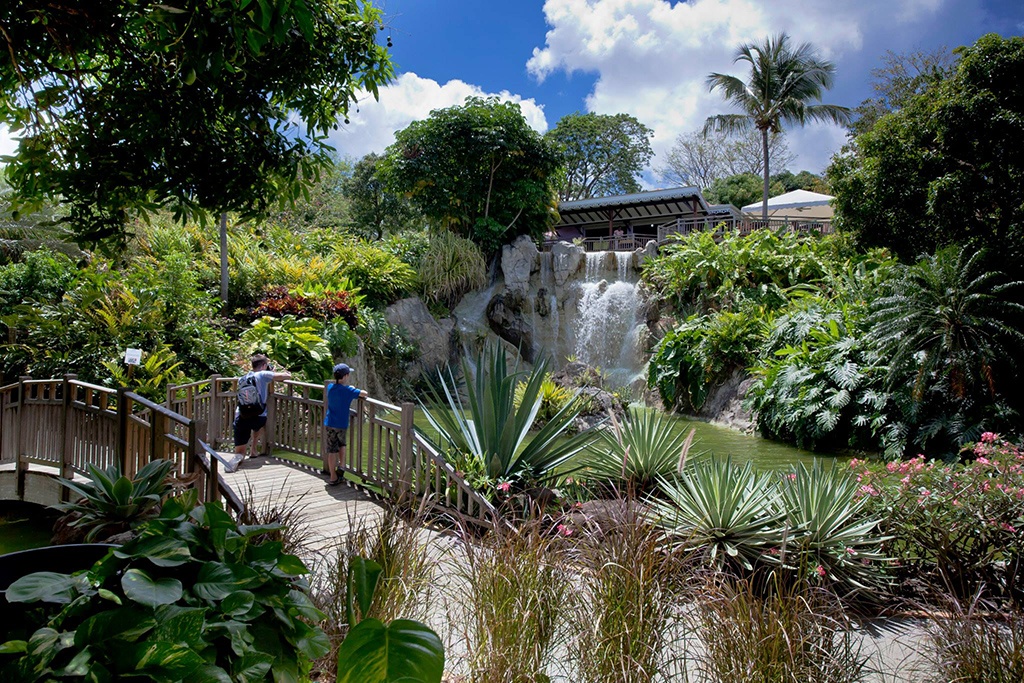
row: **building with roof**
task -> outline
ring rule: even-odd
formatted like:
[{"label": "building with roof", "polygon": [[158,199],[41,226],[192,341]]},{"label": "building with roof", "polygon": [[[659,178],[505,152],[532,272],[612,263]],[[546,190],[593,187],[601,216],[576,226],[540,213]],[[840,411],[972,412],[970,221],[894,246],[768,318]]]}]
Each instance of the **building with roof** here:
[{"label": "building with roof", "polygon": [[[833,197],[829,195],[798,189],[768,199],[768,218],[788,217],[803,220],[830,220],[834,214],[831,204]],[[753,216],[760,218],[762,214],[762,202],[758,201],[742,207],[742,211]]]},{"label": "building with roof", "polygon": [[689,219],[708,215],[710,208],[697,187],[682,187],[614,196],[587,199],[560,203],[558,209],[560,220],[552,230],[552,239],[569,241],[580,238],[607,238],[617,235],[641,238],[657,238],[659,226],[675,222],[679,219]]}]

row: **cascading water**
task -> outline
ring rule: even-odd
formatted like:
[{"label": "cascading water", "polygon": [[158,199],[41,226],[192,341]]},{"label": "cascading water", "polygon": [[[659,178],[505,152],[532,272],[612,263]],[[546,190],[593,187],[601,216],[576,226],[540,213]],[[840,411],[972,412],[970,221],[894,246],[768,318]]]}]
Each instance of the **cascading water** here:
[{"label": "cascading water", "polygon": [[[628,386],[642,373],[643,361],[639,346],[641,325],[638,319],[640,299],[635,278],[630,278],[629,260],[631,253],[587,253],[585,279],[579,286],[581,293],[575,325],[575,354],[577,359],[604,372],[611,385]],[[617,278],[611,282],[603,278],[604,266],[613,255],[615,260],[615,274]]]}]

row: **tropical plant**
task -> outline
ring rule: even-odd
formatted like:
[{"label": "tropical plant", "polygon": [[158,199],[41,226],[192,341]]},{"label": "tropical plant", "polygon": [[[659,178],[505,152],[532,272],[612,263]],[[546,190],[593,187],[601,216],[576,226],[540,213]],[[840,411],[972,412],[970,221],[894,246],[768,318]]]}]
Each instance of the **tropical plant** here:
[{"label": "tropical plant", "polygon": [[337,290],[313,287],[308,290],[292,290],[283,286],[268,287],[263,296],[250,313],[253,317],[282,317],[287,315],[312,318],[322,322],[328,322],[340,317],[352,329],[358,324],[358,308],[362,298],[353,287]]},{"label": "tropical plant", "polygon": [[696,462],[676,479],[661,479],[660,491],[666,498],[653,500],[653,512],[657,524],[665,530],[674,545],[694,554],[702,563],[720,570],[751,571],[763,556],[781,547],[786,534],[785,512],[781,509],[779,495],[769,472],[754,472],[752,462],[734,466],[730,458],[706,458]]},{"label": "tropical plant", "polygon": [[332,258],[341,264],[340,272],[349,279],[364,297],[370,306],[385,307],[415,288],[417,276],[414,268],[391,253],[365,242],[342,243],[335,248]]},{"label": "tropical plant", "polygon": [[[541,404],[534,421],[534,428],[542,426],[574,399],[574,393],[569,389],[553,381],[548,373],[542,382],[538,394],[541,399]],[[517,409],[521,406],[527,387],[527,382],[520,382],[516,385],[515,394],[515,405]]]},{"label": "tropical plant", "polygon": [[219,505],[211,503],[195,508],[195,493],[166,501],[159,516],[139,527],[139,537],[115,549],[85,573],[73,576],[48,572],[32,573],[14,582],[5,594],[9,602],[34,606],[18,624],[7,624],[7,641],[0,649],[0,678],[23,681],[139,678],[160,681],[207,680],[261,680],[298,681],[309,672],[310,663],[329,648],[325,634],[313,624],[323,616],[308,599],[301,576],[308,571],[299,558],[282,553],[280,543],[256,541],[273,526],[238,526]]},{"label": "tropical plant", "polygon": [[143,361],[139,365],[125,367],[123,363],[103,360],[103,366],[110,375],[112,385],[118,387],[126,387],[143,396],[158,403],[166,399],[167,385],[173,383],[180,383],[183,377],[181,370],[182,365],[171,348],[165,344],[153,352],[145,353]]},{"label": "tropical plant", "polygon": [[1024,330],[1017,326],[1024,315],[1024,305],[1008,297],[1010,290],[1024,286],[1024,282],[1005,282],[1000,273],[984,270],[984,253],[954,246],[941,250],[899,273],[891,294],[872,303],[868,337],[888,363],[888,388],[895,391],[909,387],[910,413],[908,417],[916,430],[910,439],[921,448],[953,454],[967,441],[977,440],[986,422],[994,418],[990,405],[998,407],[1008,393],[1015,392],[1019,374],[1015,358],[1024,341]]},{"label": "tropical plant", "polygon": [[827,468],[820,459],[809,468],[800,462],[793,473],[780,479],[780,494],[789,530],[783,551],[778,555],[769,556],[797,569],[802,577],[828,584],[841,592],[858,592],[863,597],[872,598],[874,590],[886,586],[885,570],[888,561],[881,548],[886,540],[878,530],[879,520],[865,514],[867,500],[858,495],[860,484],[847,468],[840,468],[834,460]]},{"label": "tropical plant", "polygon": [[260,352],[277,361],[287,368],[301,368],[307,378],[320,380],[330,376],[333,363],[331,353],[322,335],[323,327],[319,322],[306,318],[300,319],[289,314],[277,319],[265,316],[253,322],[250,328],[242,334],[241,339],[250,352]]},{"label": "tropical plant", "polygon": [[925,656],[932,663],[935,673],[928,683],[955,681],[959,683],[1014,683],[1024,679],[1024,613],[1017,609],[1002,613],[995,611],[995,607],[976,596],[966,605],[951,597],[942,605],[943,609],[929,611],[928,639],[930,644]]},{"label": "tropical plant", "polygon": [[581,463],[586,469],[586,477],[605,483],[613,484],[625,491],[640,493],[647,491],[660,479],[666,479],[683,471],[695,432],[692,428],[688,433],[680,429],[670,417],[656,410],[635,407],[630,409],[622,423],[610,412],[610,428],[606,427],[598,432],[598,439],[581,459]]},{"label": "tropical plant", "polygon": [[403,328],[390,324],[382,311],[365,308],[360,311],[360,322],[356,330],[363,343],[367,358],[380,382],[381,388],[387,396],[394,398],[411,398],[414,394],[407,369],[419,356],[419,349],[417,343],[409,337]]},{"label": "tropical plant", "polygon": [[482,253],[473,241],[461,237],[449,230],[437,230],[431,235],[429,245],[419,261],[418,271],[421,290],[428,301],[452,308],[469,291],[483,287],[486,283],[487,275],[487,265]]},{"label": "tropical plant", "polygon": [[769,134],[782,132],[782,123],[796,123],[802,125],[811,120],[844,125],[851,121],[848,108],[826,104],[814,104],[833,83],[835,70],[834,64],[819,57],[814,47],[808,43],[792,46],[788,35],[783,33],[766,39],[760,43],[742,45],[735,54],[734,63],[745,62],[751,69],[746,81],[731,75],[713,73],[708,76],[707,82],[710,90],[721,89],[726,99],[742,110],[743,114],[718,114],[707,119],[704,131],[736,132],[755,128],[761,133],[763,158],[763,194],[762,217],[767,219],[769,191]]},{"label": "tropical plant", "polygon": [[[469,362],[462,363],[463,376],[469,378],[465,385],[466,402],[460,396],[460,387],[449,366],[446,376],[439,371],[439,382],[428,391],[428,403],[421,403],[428,421],[437,432],[438,450],[444,452],[455,451],[470,455],[481,461],[492,479],[517,480],[522,484],[551,482],[568,467],[571,460],[586,448],[593,438],[589,431],[566,437],[567,432],[582,408],[578,397],[571,400],[530,438],[526,438],[542,405],[541,386],[547,373],[547,359],[539,361],[528,376],[516,370],[509,371],[504,349],[494,344],[482,351],[475,361],[475,377]],[[526,378],[520,405],[516,406],[516,387],[522,378]]]},{"label": "tropical plant", "polygon": [[144,466],[131,478],[122,474],[118,465],[113,465],[102,470],[89,463],[89,483],[79,483],[61,478],[60,483],[83,498],[78,501],[59,504],[58,508],[66,514],[67,525],[85,532],[85,541],[90,542],[105,539],[135,527],[158,513],[163,498],[171,492],[171,486],[167,481],[168,474],[173,466],[172,460],[152,460]]}]

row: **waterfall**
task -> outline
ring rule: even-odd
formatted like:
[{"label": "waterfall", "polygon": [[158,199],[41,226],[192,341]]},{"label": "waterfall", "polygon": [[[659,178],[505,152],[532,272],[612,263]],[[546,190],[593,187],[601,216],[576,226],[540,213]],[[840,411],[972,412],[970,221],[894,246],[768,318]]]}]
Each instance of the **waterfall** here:
[{"label": "waterfall", "polygon": [[612,385],[627,386],[642,373],[643,361],[638,347],[640,322],[638,314],[640,301],[635,278],[630,278],[629,253],[615,253],[614,279],[610,282],[601,277],[610,254],[598,252],[586,254],[585,280],[578,285],[581,293],[575,325],[575,356],[588,365],[601,368]]}]

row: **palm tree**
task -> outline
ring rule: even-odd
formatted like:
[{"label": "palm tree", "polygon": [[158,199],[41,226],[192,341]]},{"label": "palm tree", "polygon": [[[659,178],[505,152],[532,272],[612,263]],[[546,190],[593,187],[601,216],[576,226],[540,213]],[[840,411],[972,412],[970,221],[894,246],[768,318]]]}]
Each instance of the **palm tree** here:
[{"label": "palm tree", "polygon": [[703,132],[717,131],[732,133],[754,128],[761,133],[763,160],[763,195],[762,218],[767,219],[767,205],[769,189],[769,134],[781,133],[783,123],[797,123],[802,125],[809,121],[832,122],[841,125],[849,123],[852,114],[848,108],[835,105],[811,103],[821,100],[823,91],[832,87],[836,65],[819,57],[816,49],[807,42],[793,48],[788,35],[783,33],[766,39],[762,43],[742,45],[737,52],[733,63],[748,62],[751,70],[747,81],[731,75],[712,73],[706,78],[709,90],[721,89],[726,99],[743,110],[743,114],[720,114],[707,118]]}]

